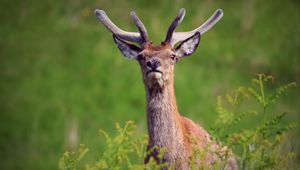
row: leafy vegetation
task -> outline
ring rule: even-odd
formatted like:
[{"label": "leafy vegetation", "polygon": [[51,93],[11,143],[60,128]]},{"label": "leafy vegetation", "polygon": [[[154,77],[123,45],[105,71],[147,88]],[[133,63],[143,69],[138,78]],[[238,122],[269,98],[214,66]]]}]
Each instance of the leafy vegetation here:
[{"label": "leafy vegetation", "polygon": [[[300,121],[293,121],[283,125],[283,120],[286,116],[288,112],[275,113],[277,112],[269,112],[269,108],[277,104],[277,99],[289,89],[296,86],[296,83],[290,83],[279,87],[269,94],[266,91],[268,83],[273,81],[273,77],[260,74],[256,78],[252,79],[253,87],[241,87],[236,90],[233,95],[227,94],[226,96],[228,108],[225,108],[221,97],[218,97],[218,100],[216,110],[218,113],[218,118],[214,127],[211,131],[217,139],[229,146],[239,155],[239,167],[242,169],[283,169],[289,167],[288,169],[297,169],[299,166],[299,162],[297,162],[299,155],[296,156],[297,152],[296,150],[281,152],[280,148],[283,143],[285,138],[290,130],[299,127]],[[248,118],[251,116],[257,117],[257,123],[248,128],[234,128],[244,121],[243,120]],[[243,102],[247,103],[249,99],[255,100],[258,105],[255,107],[250,107],[248,111],[237,107]],[[247,97],[246,101],[242,100]]]},{"label": "leafy vegetation", "polygon": [[[281,150],[286,138],[292,130],[300,127],[300,121],[292,121],[284,125],[282,121],[286,116],[287,112],[277,113],[268,113],[269,108],[278,103],[280,96],[284,94],[289,88],[296,87],[296,83],[290,83],[279,87],[269,94],[265,92],[267,83],[274,80],[272,76],[267,76],[263,74],[259,74],[256,78],[252,79],[253,87],[240,87],[232,95],[226,94],[226,107],[220,95],[217,101],[216,111],[219,116],[211,130],[215,141],[221,145],[226,146],[234,151],[240,169],[298,169],[300,165],[298,161],[300,154],[295,150]],[[145,149],[148,140],[145,136],[136,138],[134,134],[135,126],[132,121],[128,121],[123,128],[116,124],[118,134],[113,138],[104,131],[100,130],[101,134],[105,136],[106,142],[106,148],[101,157],[92,166],[88,164],[85,166],[85,170],[107,169],[159,169],[169,166],[166,164],[156,165],[153,159],[145,166],[142,161],[146,154]],[[65,152],[60,161],[59,166],[60,170],[77,169],[77,165],[87,150],[82,144],[76,153]],[[198,165],[196,160],[203,160],[203,156],[210,150],[206,148],[201,149],[196,147],[193,150],[193,155],[190,164],[193,169],[207,169],[208,167]],[[257,125],[253,125],[248,128],[233,128],[240,127],[239,124],[253,116],[257,116],[262,115],[263,119],[259,120]],[[241,103],[246,103],[252,99],[257,102],[259,107],[251,107],[252,110],[244,110],[244,107],[238,108]],[[225,153],[225,157],[213,165],[213,169],[223,169],[226,165],[226,157],[230,155]],[[215,151],[216,154],[221,153],[222,149]],[[270,118],[266,114],[271,114]],[[159,154],[163,156],[163,151]]]},{"label": "leafy vegetation", "polygon": [[[115,170],[128,169],[137,170],[144,169],[148,170],[164,168],[166,164],[157,165],[153,159],[150,159],[149,163],[146,165],[143,164],[143,160],[146,154],[147,139],[146,136],[138,137],[133,136],[136,125],[131,121],[127,121],[122,129],[118,123],[116,123],[116,127],[118,134],[114,137],[112,137],[103,130],[100,130],[100,135],[104,136],[106,140],[106,147],[104,151],[101,155],[99,160],[92,164],[86,164],[84,169],[89,170],[108,169]],[[79,148],[77,152],[65,152],[59,161],[59,169],[64,170],[76,170],[82,158],[89,150],[82,144]],[[162,151],[159,157],[162,158]]]},{"label": "leafy vegetation", "polygon": [[[175,70],[175,90],[179,109],[182,114],[200,124],[206,129],[210,128],[218,118],[214,106],[216,97],[241,85],[246,85],[255,73],[269,73],[277,79],[264,90],[267,94],[281,84],[294,81],[300,84],[299,49],[300,43],[299,0],[263,0],[220,0],[216,1],[202,0],[153,0],[149,1],[133,0],[71,0],[45,0],[41,1],[27,0],[0,0],[0,116],[0,151],[1,169],[10,170],[50,170],[57,169],[57,161],[64,150],[74,151],[81,142],[90,148],[90,152],[83,157],[82,161],[96,162],[107,145],[103,139],[95,134],[97,129],[105,129],[110,136],[115,136],[114,123],[129,120],[136,122],[135,136],[143,136],[146,131],[145,106],[145,94],[139,69],[137,63],[123,59],[109,33],[96,19],[93,13],[95,8],[104,9],[109,17],[118,25],[128,31],[137,31],[128,14],[134,9],[147,28],[151,40],[156,44],[164,39],[167,28],[179,9],[183,7],[186,9],[186,16],[176,31],[190,30],[202,23],[218,8],[223,9],[224,15],[221,21],[202,37],[196,53],[178,63]],[[300,94],[298,89],[280,96],[280,102],[267,108],[266,120],[271,120],[278,113],[289,112],[280,120],[283,127],[291,122],[299,120],[299,112]],[[239,132],[238,129],[257,127],[264,114],[250,112],[253,116],[241,111],[239,115],[242,121],[231,127],[228,132]],[[285,136],[281,151],[300,150],[299,128]],[[241,100],[236,109],[243,107],[257,108],[257,101],[252,100],[242,103],[247,98]],[[227,109],[230,104],[226,103],[227,97],[222,95],[221,100]],[[221,137],[221,141],[226,144],[226,136]],[[239,118],[232,117],[233,122]]]}]

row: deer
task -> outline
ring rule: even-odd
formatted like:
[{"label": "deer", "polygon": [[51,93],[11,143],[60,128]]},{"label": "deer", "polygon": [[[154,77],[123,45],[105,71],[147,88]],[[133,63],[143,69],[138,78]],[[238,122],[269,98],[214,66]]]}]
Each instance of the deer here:
[{"label": "deer", "polygon": [[[217,23],[223,17],[223,10],[217,9],[211,17],[203,24],[191,31],[183,32],[175,32],[176,27],[181,23],[185,15],[185,9],[181,8],[175,18],[171,23],[166,34],[165,40],[158,45],[153,44],[149,39],[146,28],[135,12],[131,11],[130,15],[139,32],[129,32],[121,29],[112,22],[103,10],[96,9],[95,14],[98,20],[112,33],[114,42],[125,58],[132,59],[137,61],[141,69],[142,77],[146,92],[146,104],[148,136],[148,145],[147,149],[148,153],[145,158],[144,163],[147,164],[152,157],[157,164],[166,163],[173,166],[177,170],[183,170],[190,169],[189,161],[192,156],[192,150],[194,145],[200,148],[214,148],[206,153],[204,161],[199,161],[196,163],[206,165],[211,168],[214,163],[222,158],[214,153],[213,150],[222,149],[218,144],[213,143],[211,137],[207,131],[199,125],[187,118],[180,115],[176,102],[174,90],[174,68],[176,63],[182,59],[187,57],[193,54],[197,48],[200,42],[201,36]],[[225,169],[237,169],[237,165],[234,156],[227,157]],[[164,150],[162,159],[158,159],[158,153],[160,149]]]}]

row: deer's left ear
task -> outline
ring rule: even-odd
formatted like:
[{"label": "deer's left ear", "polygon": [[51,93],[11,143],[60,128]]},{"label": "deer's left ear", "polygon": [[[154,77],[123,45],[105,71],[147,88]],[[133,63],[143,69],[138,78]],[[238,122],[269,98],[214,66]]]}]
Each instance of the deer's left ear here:
[{"label": "deer's left ear", "polygon": [[179,58],[185,57],[190,55],[194,53],[198,46],[200,42],[201,34],[198,32],[197,31],[194,35],[188,38],[181,43],[175,50],[176,53]]},{"label": "deer's left ear", "polygon": [[113,38],[119,49],[124,56],[129,59],[137,59],[138,54],[141,50],[140,48],[132,44],[130,44],[124,41],[117,37],[118,36],[113,35]]}]

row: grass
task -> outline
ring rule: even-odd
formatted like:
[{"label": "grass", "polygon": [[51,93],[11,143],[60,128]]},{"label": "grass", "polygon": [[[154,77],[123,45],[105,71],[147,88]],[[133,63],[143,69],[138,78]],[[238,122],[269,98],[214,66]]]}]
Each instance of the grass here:
[{"label": "grass", "polygon": [[[151,40],[158,43],[164,38],[168,25],[181,7],[186,8],[187,14],[178,30],[188,30],[200,24],[213,13],[216,8],[224,9],[224,17],[214,28],[203,36],[198,50],[194,55],[178,63],[175,72],[175,87],[179,108],[183,115],[188,117],[208,128],[217,116],[213,110],[218,96],[247,83],[257,73],[265,73],[273,75],[276,80],[271,89],[293,81],[299,83],[299,48],[300,44],[299,33],[299,2],[291,0],[284,3],[278,0],[272,1],[190,1],[149,1],[49,1],[37,2],[32,0],[14,1],[2,0],[0,4],[0,17],[1,21],[0,34],[0,114],[0,155],[2,169],[55,169],[61,153],[72,146],[67,136],[72,129],[77,129],[76,144],[84,143],[92,150],[97,150],[100,154],[105,145],[96,134],[98,129],[113,129],[115,122],[136,121],[142,135],[146,130],[145,110],[145,93],[137,63],[122,58],[109,33],[93,16],[93,9],[98,8],[105,9],[113,21],[125,29],[136,30],[129,17],[129,12],[134,9],[146,25]],[[285,110],[289,112],[285,121],[299,119],[299,88],[293,92],[282,96],[282,102],[276,106],[275,111]],[[92,160],[96,158],[96,152],[86,158]],[[299,145],[299,136],[294,142]],[[72,126],[74,120],[76,126]]]}]

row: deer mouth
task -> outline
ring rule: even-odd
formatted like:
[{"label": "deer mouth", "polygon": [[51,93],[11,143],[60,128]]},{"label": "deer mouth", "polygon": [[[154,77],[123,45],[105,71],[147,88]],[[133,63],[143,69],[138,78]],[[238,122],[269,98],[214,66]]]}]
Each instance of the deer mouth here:
[{"label": "deer mouth", "polygon": [[146,72],[146,76],[148,76],[150,74],[157,74],[155,73],[160,74],[162,75],[162,72],[158,70],[153,70],[155,69],[151,70],[150,70]]},{"label": "deer mouth", "polygon": [[155,69],[151,70],[147,72],[146,73],[147,83],[149,87],[162,87],[163,85],[163,76],[162,78],[163,73],[161,71],[157,70],[153,70]]},{"label": "deer mouth", "polygon": [[150,70],[146,72],[146,75],[148,79],[153,80],[157,80],[162,78],[162,74],[163,74],[161,71],[157,70]]},{"label": "deer mouth", "polygon": [[161,71],[157,70],[151,70],[147,72],[146,73],[146,80],[148,87],[152,88],[157,87],[161,87],[159,88],[163,87],[163,73]]}]

